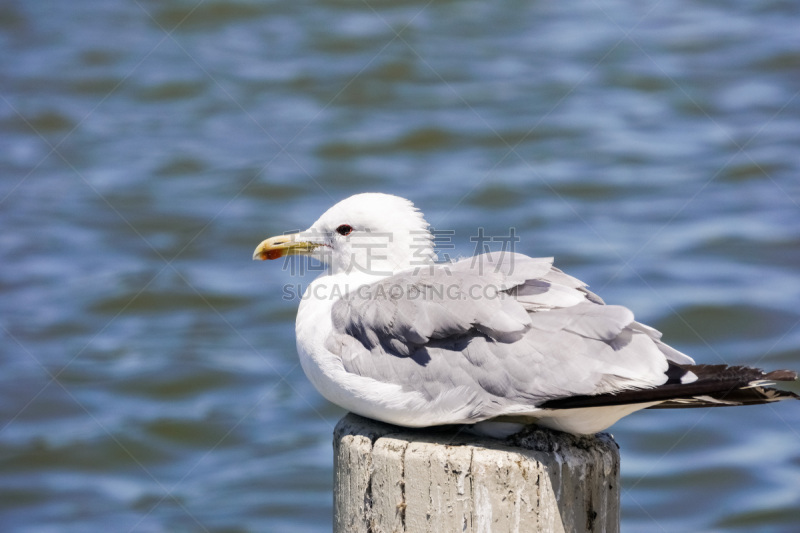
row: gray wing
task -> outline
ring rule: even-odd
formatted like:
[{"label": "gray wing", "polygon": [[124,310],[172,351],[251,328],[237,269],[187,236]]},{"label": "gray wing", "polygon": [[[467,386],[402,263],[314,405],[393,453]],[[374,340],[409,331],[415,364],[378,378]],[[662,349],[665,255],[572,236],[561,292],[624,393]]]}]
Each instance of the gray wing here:
[{"label": "gray wing", "polygon": [[[578,395],[592,395],[628,389],[654,387],[667,381],[668,360],[684,364],[693,360],[660,342],[658,332],[634,321],[633,313],[624,307],[606,305],[582,283],[552,266],[552,258],[530,258],[519,254],[495,253],[396,275],[352,292],[334,304],[332,311],[334,329],[325,346],[341,357],[346,371],[422,393],[431,402],[454,401],[453,389],[459,389],[475,408],[471,416],[477,419],[506,414],[511,407],[518,411],[520,405],[535,406],[549,400]],[[441,405],[444,410],[464,407]]]}]

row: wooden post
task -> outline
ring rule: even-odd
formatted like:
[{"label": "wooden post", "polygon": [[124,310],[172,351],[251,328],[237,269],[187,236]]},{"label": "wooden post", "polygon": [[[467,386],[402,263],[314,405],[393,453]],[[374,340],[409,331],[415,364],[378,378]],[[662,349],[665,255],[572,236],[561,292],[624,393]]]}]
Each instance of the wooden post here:
[{"label": "wooden post", "polygon": [[472,435],[456,428],[430,428],[419,430],[398,427],[347,414],[334,429],[334,533],[394,533],[619,532],[619,449],[611,436],[603,433],[593,437],[583,437],[532,427],[504,442]]}]

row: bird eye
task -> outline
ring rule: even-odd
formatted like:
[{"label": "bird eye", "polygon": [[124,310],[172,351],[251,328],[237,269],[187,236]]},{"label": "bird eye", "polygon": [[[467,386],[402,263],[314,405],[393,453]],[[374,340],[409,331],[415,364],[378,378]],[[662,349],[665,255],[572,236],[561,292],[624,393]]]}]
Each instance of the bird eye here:
[{"label": "bird eye", "polygon": [[337,233],[344,236],[349,235],[353,230],[352,226],[345,224],[343,224],[336,228]]}]

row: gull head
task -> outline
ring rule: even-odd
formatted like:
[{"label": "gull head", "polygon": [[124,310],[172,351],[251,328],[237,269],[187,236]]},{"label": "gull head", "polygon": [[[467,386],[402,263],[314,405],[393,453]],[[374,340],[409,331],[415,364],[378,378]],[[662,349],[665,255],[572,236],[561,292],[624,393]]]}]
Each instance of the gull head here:
[{"label": "gull head", "polygon": [[380,276],[387,276],[408,268],[432,264],[436,258],[433,249],[433,239],[422,213],[414,207],[413,203],[401,197],[380,193],[362,193],[343,200],[331,207],[308,229],[299,233],[276,236],[262,241],[253,253],[253,259],[276,259],[288,255],[301,254],[316,258],[328,265],[331,274],[344,274],[359,273]]}]

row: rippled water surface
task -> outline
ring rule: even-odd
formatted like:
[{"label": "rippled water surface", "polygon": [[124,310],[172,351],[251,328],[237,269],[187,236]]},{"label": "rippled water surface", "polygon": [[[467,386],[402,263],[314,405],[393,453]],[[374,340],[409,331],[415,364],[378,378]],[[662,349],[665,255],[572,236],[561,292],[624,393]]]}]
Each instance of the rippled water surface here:
[{"label": "rippled water surface", "polygon": [[[331,430],[343,412],[317,395],[296,363],[293,323],[298,301],[284,298],[286,284],[307,284],[314,274],[303,261],[263,264],[249,260],[254,246],[264,237],[307,227],[329,204],[357,192],[376,190],[409,196],[437,229],[453,231],[447,255],[472,255],[478,226],[490,235],[518,234],[517,250],[530,255],[554,255],[558,265],[591,284],[607,301],[632,307],[639,319],[664,331],[666,340],[702,362],[800,368],[800,4],[793,2],[454,2],[206,0],[5,0],[0,3],[0,465],[0,530],[18,532],[329,531],[331,526]],[[623,458],[623,531],[800,531],[800,405],[786,404],[735,409],[643,412],[613,427]]]}]

